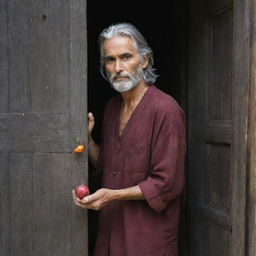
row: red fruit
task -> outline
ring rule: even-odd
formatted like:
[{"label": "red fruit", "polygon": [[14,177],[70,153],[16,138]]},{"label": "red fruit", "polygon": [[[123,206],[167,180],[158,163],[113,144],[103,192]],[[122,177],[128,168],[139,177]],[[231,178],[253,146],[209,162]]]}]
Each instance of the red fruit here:
[{"label": "red fruit", "polygon": [[89,188],[87,186],[83,185],[80,185],[76,187],[75,192],[76,196],[81,199],[88,195],[89,195]]}]

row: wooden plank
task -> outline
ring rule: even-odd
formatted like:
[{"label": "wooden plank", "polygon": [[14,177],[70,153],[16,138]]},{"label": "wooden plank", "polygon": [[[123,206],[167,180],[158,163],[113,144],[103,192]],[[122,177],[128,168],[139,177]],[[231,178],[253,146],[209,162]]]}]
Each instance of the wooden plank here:
[{"label": "wooden plank", "polygon": [[198,249],[194,255],[199,256],[217,256],[215,255],[222,256],[226,256],[230,255],[234,256],[230,253],[230,232],[228,229],[224,228],[220,228],[220,226],[215,223],[207,221],[204,220],[206,219],[203,219],[197,223],[198,229],[198,238],[199,236],[198,244],[202,243],[206,249],[203,251],[198,248]]},{"label": "wooden plank", "polygon": [[221,122],[217,120],[214,121],[210,122],[209,122],[203,127],[200,129],[206,142],[220,143],[224,143],[231,144],[233,139],[233,123],[231,120],[225,121],[227,120]]},{"label": "wooden plank", "polygon": [[[71,211],[72,203],[71,191],[73,186],[71,186],[71,175],[74,170],[73,166],[71,166],[70,158],[73,156],[70,154],[52,153],[51,156],[50,168],[51,172],[51,193],[49,194],[50,198],[48,198],[51,202],[51,223],[49,240],[52,242],[50,248],[52,248],[51,253],[47,253],[50,255],[58,255],[69,256],[71,248],[71,230],[72,216]],[[73,235],[76,236],[76,234]]]},{"label": "wooden plank", "polygon": [[10,210],[11,234],[10,232],[11,246],[10,255],[16,255],[16,254],[30,256],[34,255],[33,252],[33,239],[32,234],[33,230],[32,223],[32,217],[33,213],[32,208],[32,179],[33,175],[32,160],[32,154],[16,153],[10,154],[10,188],[9,186],[10,193]]},{"label": "wooden plank", "polygon": [[33,187],[33,210],[34,218],[33,216],[34,230],[34,254],[39,256],[48,255],[64,255],[62,256],[70,255],[70,247],[71,197],[70,193],[71,189],[70,183],[71,177],[71,168],[69,159],[69,155],[61,154],[47,154],[34,154],[34,164]]},{"label": "wooden plank", "polygon": [[209,10],[212,12],[219,12],[223,10],[225,10],[229,8],[233,5],[233,1],[231,0],[217,0],[213,1],[209,0],[206,0],[207,8]]},{"label": "wooden plank", "polygon": [[[188,147],[188,205],[190,220],[190,250],[189,255],[221,255],[230,256],[235,254],[230,252],[231,248],[233,221],[230,212],[232,198],[233,200],[233,180],[231,180],[233,170],[229,165],[233,161],[233,157],[230,153],[230,146],[233,142],[233,134],[232,123],[233,113],[230,109],[232,98],[226,87],[230,90],[233,86],[230,69],[223,69],[222,65],[227,64],[232,66],[232,45],[233,41],[232,10],[227,12],[231,8],[226,6],[226,0],[218,1],[218,5],[219,11],[214,10],[214,18],[208,14],[213,11],[206,8],[206,3],[201,0],[196,1],[190,1],[190,43],[189,54],[189,94]],[[231,49],[222,54],[222,49]],[[214,6],[215,1],[207,1]],[[225,34],[230,35],[225,38]]]},{"label": "wooden plank", "polygon": [[233,99],[234,127],[234,136],[232,148],[233,159],[231,167],[233,171],[232,180],[233,185],[232,216],[233,229],[232,230],[231,255],[244,256],[245,250],[245,218],[246,196],[247,146],[247,137],[248,115],[249,77],[250,47],[248,34],[249,36],[249,6],[247,5],[247,1],[241,0],[234,0],[234,32],[233,36],[234,38],[233,51],[234,55],[233,60],[233,84],[234,82]]},{"label": "wooden plank", "polygon": [[[202,239],[202,229],[201,222],[195,220],[194,216],[197,216],[197,207],[199,204],[199,196],[201,192],[200,182],[201,178],[200,175],[203,161],[204,163],[204,157],[201,152],[204,147],[204,142],[200,140],[201,133],[200,128],[203,126],[199,124],[204,118],[206,120],[204,112],[202,115],[202,106],[205,106],[205,86],[201,88],[201,84],[207,85],[208,77],[207,78],[208,73],[207,60],[209,54],[208,43],[208,24],[205,20],[204,13],[205,12],[200,0],[194,0],[189,2],[190,17],[189,26],[189,46],[188,71],[189,75],[188,80],[188,122],[187,126],[188,130],[188,147],[187,158],[188,174],[187,178],[188,188],[188,204],[189,226],[189,255],[201,255],[202,248],[204,245]],[[200,102],[197,100],[192,99],[200,99]],[[192,113],[198,113],[196,114],[192,115]]]},{"label": "wooden plank", "polygon": [[[15,114],[4,116],[2,114],[2,120],[4,124],[8,123],[8,128],[9,134],[13,135],[26,136],[54,136],[64,131],[69,127],[70,117],[69,113],[42,113],[29,113]],[[3,119],[6,118],[6,120]],[[1,119],[1,114],[0,117]]]},{"label": "wooden plank", "polygon": [[[70,256],[83,255],[88,255],[88,210],[83,210],[75,205],[73,202],[71,202],[72,206],[71,219],[70,217],[71,225],[71,230],[70,241],[71,245],[70,252]],[[85,166],[85,161],[84,157],[72,155],[69,160],[71,164],[72,168],[69,170],[71,174],[71,189],[74,189],[77,185],[82,184],[88,184],[88,173],[84,170],[86,165]],[[71,192],[70,190],[69,188],[69,192]]]},{"label": "wooden plank", "polygon": [[8,44],[8,28],[7,30],[8,24],[8,11],[7,5],[8,7],[8,2],[7,0],[5,1],[0,1],[0,29],[1,33],[0,38],[0,71],[1,69],[0,76],[0,95],[2,96],[0,102],[0,113],[3,112],[7,112],[8,110],[8,71],[9,67]]},{"label": "wooden plank", "polygon": [[[64,136],[58,136],[54,137],[50,136],[27,137],[29,136],[23,137],[11,137],[9,143],[9,151],[12,152],[24,152],[28,153],[41,152],[46,152],[50,153],[59,152],[67,152],[72,153],[73,149],[74,148],[70,148],[69,140],[68,136],[62,135]],[[7,143],[9,141],[3,141]],[[5,152],[6,148],[4,151]]]},{"label": "wooden plank", "polygon": [[[51,255],[51,233],[55,233],[55,230],[51,230],[52,222],[52,202],[51,198],[52,180],[52,172],[56,171],[51,169],[51,154],[39,154],[35,153],[33,156],[33,206],[33,232],[34,230],[33,238],[34,254],[39,256],[44,255]],[[60,199],[59,200],[54,203],[58,203]]]},{"label": "wooden plank", "polygon": [[50,111],[50,76],[51,72],[50,65],[50,40],[49,33],[51,28],[50,23],[54,21],[55,17],[49,15],[50,8],[49,1],[32,0],[34,1],[29,1],[28,9],[30,26],[29,35],[29,50],[30,54],[29,59],[29,73],[31,84],[31,93],[32,111]]},{"label": "wooden plank", "polygon": [[50,76],[50,108],[53,113],[55,111],[60,112],[69,111],[70,105],[70,89],[69,62],[70,64],[69,55],[69,25],[70,21],[69,10],[69,0],[56,1],[51,1],[49,6],[50,24],[50,71],[51,69]]},{"label": "wooden plank", "polygon": [[10,143],[9,140],[9,134],[8,130],[9,130],[8,122],[6,118],[7,117],[2,118],[0,113],[0,152],[9,152]]},{"label": "wooden plank", "polygon": [[71,152],[75,146],[75,142],[70,146],[70,113],[27,113],[22,113],[16,114],[12,114],[4,114],[0,115],[0,152]]},{"label": "wooden plank", "polygon": [[248,134],[248,162],[247,166],[248,170],[248,175],[247,182],[248,180],[247,197],[247,213],[246,250],[246,256],[256,256],[256,243],[255,245],[256,238],[256,180],[255,182],[256,174],[256,118],[256,104],[255,106],[256,98],[256,0],[248,0],[248,7],[250,11],[248,14],[249,15],[250,37],[250,80],[249,103],[249,111]]},{"label": "wooden plank", "polygon": [[10,191],[9,184],[10,186],[9,163],[9,154],[7,153],[0,153],[0,164],[1,168],[0,175],[0,231],[1,229],[0,236],[0,255],[6,256],[4,255],[10,255],[10,250],[11,246],[10,239],[11,226],[10,219]]},{"label": "wooden plank", "polygon": [[[87,223],[87,212],[75,206],[72,199],[71,190],[80,183],[88,184],[87,170],[88,156],[87,151],[80,155],[76,155],[71,151],[79,142],[87,144],[87,110],[86,85],[87,81],[86,12],[86,1],[34,1],[1,1],[1,27],[8,36],[1,41],[1,45],[6,46],[9,38],[9,45],[10,59],[7,52],[1,51],[1,65],[4,71],[3,80],[10,78],[10,88],[1,87],[1,104],[0,115],[0,152],[1,167],[8,167],[6,171],[0,173],[0,193],[1,202],[0,223],[1,227],[0,238],[0,255],[6,256],[19,254],[20,256],[41,255],[47,256],[58,255],[68,256],[87,255],[88,244]],[[8,101],[11,105],[8,113]],[[8,154],[11,158],[9,162]]]},{"label": "wooden plank", "polygon": [[27,111],[31,110],[31,87],[29,75],[29,27],[28,4],[26,4],[22,1],[8,1],[8,28],[9,50],[9,110],[14,112]]},{"label": "wooden plank", "polygon": [[[86,28],[86,1],[74,1],[70,0],[70,79],[71,93],[70,98],[71,102],[70,107],[71,118],[70,137],[72,143],[81,143],[87,145],[87,39]],[[70,255],[74,256],[79,255],[88,255],[88,244],[87,221],[87,211],[83,211],[74,205],[72,206],[71,245],[72,243]],[[72,158],[72,182],[74,186],[83,183],[88,185],[88,149],[81,155]]]},{"label": "wooden plank", "polygon": [[76,158],[76,155],[55,153],[49,154],[43,154],[39,153],[34,155],[33,197],[34,249],[34,254],[39,256],[48,255],[61,255],[65,256],[76,255],[85,255],[87,242],[86,241],[86,232],[87,219],[84,211],[80,209],[73,204],[71,190],[80,183],[87,184],[85,173],[77,171],[77,167],[84,165],[82,158]]},{"label": "wooden plank", "polygon": [[[216,224],[223,227],[223,228],[229,230],[231,233],[232,229],[232,225],[231,221],[230,216],[221,210],[210,206],[208,205],[200,205],[199,210],[198,208],[198,213],[202,215],[202,219],[204,219],[208,221]],[[196,220],[198,215],[193,217],[195,217]]]},{"label": "wooden plank", "polygon": [[208,18],[210,27],[209,30],[210,55],[209,56],[209,82],[206,88],[208,109],[207,110],[207,116],[208,120],[228,120],[232,119],[232,97],[229,96],[232,94],[232,52],[233,48],[231,46],[233,39],[233,8],[225,10],[221,13],[215,15]]},{"label": "wooden plank", "polygon": [[70,70],[71,102],[70,106],[71,120],[72,125],[71,127],[71,141],[76,142],[87,143],[87,48],[86,25],[86,2],[77,1],[79,2],[70,1],[71,8],[70,13]]}]

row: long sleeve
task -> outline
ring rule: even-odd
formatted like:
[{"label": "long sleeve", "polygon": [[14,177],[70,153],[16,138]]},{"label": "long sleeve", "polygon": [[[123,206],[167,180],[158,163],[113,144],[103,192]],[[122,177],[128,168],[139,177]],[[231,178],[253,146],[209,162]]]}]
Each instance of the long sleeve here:
[{"label": "long sleeve", "polygon": [[149,176],[142,182],[138,184],[144,196],[151,208],[158,212],[160,212],[164,210],[169,202],[180,194],[182,190],[184,181],[184,158],[186,149],[185,134],[185,124],[183,112],[174,110],[176,111],[170,111],[156,120],[156,128],[154,132],[151,152],[151,168]]}]

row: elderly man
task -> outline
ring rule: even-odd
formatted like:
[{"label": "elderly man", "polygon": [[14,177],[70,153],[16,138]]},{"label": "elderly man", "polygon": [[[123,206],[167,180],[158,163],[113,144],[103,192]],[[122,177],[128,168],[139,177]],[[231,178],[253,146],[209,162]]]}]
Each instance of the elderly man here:
[{"label": "elderly man", "polygon": [[94,118],[92,113],[88,113],[89,127],[89,153],[91,161],[98,170],[102,172],[102,188],[81,200],[73,194],[74,200],[77,205],[84,208],[99,210],[98,231],[94,255],[99,256],[178,256],[177,240],[179,225],[180,203],[180,197],[183,186],[184,174],[184,157],[186,149],[184,113],[175,100],[170,96],[161,91],[153,85],[157,77],[152,67],[153,63],[152,51],[141,34],[133,25],[126,23],[120,23],[109,27],[102,32],[99,39],[101,58],[101,73],[110,83],[113,88],[120,93],[109,100],[105,108],[102,131],[102,139],[100,146],[96,145],[91,136],[94,125]]}]

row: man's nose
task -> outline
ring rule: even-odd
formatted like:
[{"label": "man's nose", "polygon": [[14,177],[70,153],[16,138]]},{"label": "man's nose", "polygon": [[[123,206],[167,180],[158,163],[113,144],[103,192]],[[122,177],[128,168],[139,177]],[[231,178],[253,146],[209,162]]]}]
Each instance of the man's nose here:
[{"label": "man's nose", "polygon": [[118,59],[115,63],[115,72],[118,73],[122,71],[123,69],[122,64]]}]

